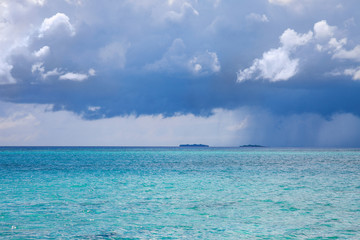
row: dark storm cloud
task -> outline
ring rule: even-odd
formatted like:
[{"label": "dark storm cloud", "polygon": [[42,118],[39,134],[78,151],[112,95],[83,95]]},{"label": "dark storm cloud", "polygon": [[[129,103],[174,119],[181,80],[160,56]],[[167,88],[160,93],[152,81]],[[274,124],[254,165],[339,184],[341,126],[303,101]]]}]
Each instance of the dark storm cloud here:
[{"label": "dark storm cloud", "polygon": [[[105,1],[100,4],[96,1],[30,1],[26,3],[7,1],[2,7],[8,11],[3,17],[3,29],[13,33],[14,42],[4,41],[11,50],[1,49],[6,57],[0,58],[0,75],[4,84],[0,86],[0,100],[21,103],[39,103],[54,104],[54,110],[66,109],[89,119],[128,115],[143,115],[162,114],[166,116],[191,113],[206,116],[215,108],[234,109],[244,106],[263,108],[280,115],[308,113],[315,113],[325,116],[345,112],[360,116],[360,108],[358,108],[360,84],[354,75],[360,63],[348,52],[341,58],[334,58],[334,52],[316,50],[315,34],[308,42],[284,53],[279,38],[288,28],[300,35],[312,31],[315,23],[325,19],[329,27],[337,27],[333,37],[338,41],[347,37],[347,44],[342,50],[350,51],[360,44],[360,34],[356,25],[359,20],[356,11],[358,3],[354,1],[342,2],[333,0],[329,5],[321,1],[277,1],[256,3],[233,1],[207,1],[203,2],[179,0],[175,1],[123,1],[119,2]],[[281,49],[276,53],[285,54],[284,61],[298,59],[297,68],[282,81],[270,82],[265,78],[255,75],[247,82],[236,83],[238,71],[251,67],[254,59],[259,59],[272,49]],[[31,30],[14,32],[17,26],[32,26]],[[319,43],[326,49],[327,40]],[[24,15],[17,14],[21,6]]]}]

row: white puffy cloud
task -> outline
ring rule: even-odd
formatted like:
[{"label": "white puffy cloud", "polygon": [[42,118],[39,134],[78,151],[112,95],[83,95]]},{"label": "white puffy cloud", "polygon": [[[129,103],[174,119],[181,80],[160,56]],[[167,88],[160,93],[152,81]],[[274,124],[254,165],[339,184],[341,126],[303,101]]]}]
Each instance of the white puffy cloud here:
[{"label": "white puffy cloud", "polygon": [[45,71],[44,63],[40,62],[36,63],[31,66],[31,72],[33,73],[37,72],[44,73]]},{"label": "white puffy cloud", "polygon": [[310,31],[305,34],[300,34],[291,29],[287,29],[280,37],[280,42],[282,46],[276,49],[271,49],[263,54],[262,59],[254,59],[252,66],[243,70],[239,70],[237,74],[237,81],[242,82],[251,79],[258,79],[260,78],[267,79],[272,82],[287,80],[295,75],[298,71],[299,59],[292,59],[290,56],[292,52],[296,50],[297,47],[307,44],[313,37],[313,33]]},{"label": "white puffy cloud", "polygon": [[127,43],[117,42],[112,42],[99,50],[99,57],[102,62],[106,64],[113,65],[114,65],[119,68],[124,68],[126,63],[126,55],[127,51],[131,44]]},{"label": "white puffy cloud", "polygon": [[[320,42],[328,41],[324,44],[317,43],[316,48],[319,51],[327,51],[328,54],[332,55],[332,59],[340,59],[351,60],[359,62],[360,60],[360,45],[356,45],[352,50],[346,50],[345,47],[349,41],[346,37],[338,40],[334,35],[338,27],[328,25],[326,21],[322,20],[314,24],[314,30],[316,39]],[[330,73],[331,75],[336,76],[343,75],[347,76],[351,76],[353,80],[360,80],[360,73],[359,68],[348,68],[344,70],[335,70]]]},{"label": "white puffy cloud", "polygon": [[333,54],[341,50],[347,43],[347,38],[343,38],[339,40],[332,36],[334,36],[337,29],[337,27],[328,25],[326,20],[322,20],[314,24],[314,28],[315,38],[317,40],[316,49],[321,52],[324,51],[328,51],[329,54]]},{"label": "white puffy cloud", "polygon": [[[348,40],[346,37],[339,40],[334,37],[337,27],[328,25],[326,21],[322,20],[314,24],[314,30],[316,39],[323,42],[328,40],[328,42],[324,44],[320,44],[320,43],[315,46],[318,51],[326,51],[331,54],[333,59],[343,59],[356,61],[360,61],[360,45],[355,46],[352,50],[347,50],[343,47],[347,46]],[[360,80],[360,72],[358,68],[348,68],[342,71],[337,70],[332,72],[331,75],[337,76],[342,75],[351,76],[353,80]]]},{"label": "white puffy cloud", "polygon": [[[72,36],[75,34],[75,29],[66,15],[62,13],[58,13],[51,17],[44,19],[40,13],[40,9],[44,7],[47,2],[44,0],[37,0],[15,1],[4,0],[0,2],[0,84],[7,84],[16,83],[17,81],[12,74],[15,65],[20,63],[15,62],[14,56],[22,56],[35,63],[32,63],[34,72],[40,73],[42,79],[58,74],[57,68],[46,73],[44,67],[39,66],[38,61],[42,61],[50,52],[50,47],[46,45],[39,49],[30,49],[37,40],[36,35],[37,33],[39,37],[43,37],[48,34],[63,30]],[[28,57],[32,55],[32,59]]]},{"label": "white puffy cloud", "polygon": [[88,75],[87,74],[83,74],[79,73],[67,72],[69,73],[66,73],[60,76],[59,79],[62,80],[79,81],[79,82],[82,81],[86,80],[88,77]]},{"label": "white puffy cloud", "polygon": [[295,50],[296,47],[304,45],[308,43],[313,38],[313,34],[312,31],[307,32],[309,33],[304,34],[300,34],[296,32],[292,29],[288,29],[284,31],[284,32],[280,37],[280,41],[282,45],[282,47],[290,51]]},{"label": "white puffy cloud", "polygon": [[218,59],[217,55],[215,52],[205,51],[207,52],[197,55],[190,59],[189,63],[189,67],[193,72],[197,74],[202,73],[215,73],[220,71],[221,69],[220,63]]},{"label": "white puffy cloud", "polygon": [[352,50],[346,50],[342,48],[339,49],[334,53],[333,58],[344,59],[359,61],[360,61],[360,45],[356,45]]},{"label": "white puffy cloud", "polygon": [[47,56],[50,52],[50,48],[49,46],[45,46],[43,47],[37,51],[33,52],[33,55],[38,58],[42,58]]},{"label": "white puffy cloud", "polygon": [[345,75],[352,76],[352,79],[355,80],[360,80],[360,67],[356,68],[351,68],[345,69],[343,74]]},{"label": "white puffy cloud", "polygon": [[[262,58],[254,60],[252,65],[248,68],[238,71],[237,76],[237,81],[240,82],[252,79],[256,79],[263,78],[273,82],[283,80],[287,80],[293,76],[298,72],[299,59],[290,57],[296,52],[297,47],[313,42],[315,44],[315,48],[320,52],[327,52],[334,59],[344,59],[360,62],[360,45],[356,45],[352,50],[346,50],[345,47],[349,40],[345,37],[341,38],[337,38],[337,27],[328,25],[326,20],[322,20],[315,23],[313,28],[315,32],[310,31],[305,34],[300,34],[291,29],[287,29],[280,37],[281,48],[272,49],[264,53]],[[340,70],[335,71],[336,75],[343,75],[352,76],[353,81],[359,79],[358,71],[351,68],[348,69],[339,71]],[[334,71],[330,74],[334,76]]]},{"label": "white puffy cloud", "polygon": [[75,33],[75,29],[71,23],[69,17],[63,13],[58,13],[49,18],[45,18],[39,30],[39,38],[44,37],[45,34],[54,32],[55,30],[60,29],[64,29],[71,35],[69,36],[74,36],[76,32]]},{"label": "white puffy cloud", "polygon": [[59,68],[53,68],[55,69],[42,73],[41,75],[43,79],[47,79],[49,77],[53,76],[57,76],[61,74],[63,74],[57,69]]},{"label": "white puffy cloud", "polygon": [[297,73],[298,64],[299,60],[297,59],[290,59],[289,52],[282,48],[272,49],[264,53],[262,59],[255,59],[252,66],[243,70],[240,70],[237,74],[237,81],[240,82],[251,79],[253,78],[254,74],[259,73],[254,79],[262,78],[267,79],[272,82],[280,81],[283,80],[287,80],[293,76]]},{"label": "white puffy cloud", "polygon": [[[11,57],[14,51],[27,46],[28,44],[29,37],[31,33],[31,27],[30,22],[25,18],[31,9],[25,7],[20,3],[16,1],[0,1],[0,84],[11,84],[16,83],[16,79],[12,76],[13,64],[15,64],[11,61]],[[22,19],[19,15],[23,15]]]},{"label": "white puffy cloud", "polygon": [[77,73],[69,72],[62,75],[58,78],[61,80],[77,81],[79,82],[83,81],[87,79],[91,76],[94,76],[95,74],[95,70],[93,69],[89,69],[88,74],[81,73]]},{"label": "white puffy cloud", "polygon": [[268,17],[264,14],[261,15],[256,13],[251,13],[245,17],[247,18],[245,19],[251,20],[249,21],[262,22],[269,22],[269,21]]},{"label": "white puffy cloud", "polygon": [[330,38],[334,35],[336,28],[337,27],[328,25],[326,20],[322,20],[314,24],[314,28],[315,38],[319,40],[326,40]]},{"label": "white puffy cloud", "polygon": [[33,74],[38,74],[41,78],[41,80],[45,80],[51,77],[59,76],[59,80],[77,81],[80,82],[85,80],[89,78],[90,77],[95,76],[96,72],[94,69],[90,68],[87,73],[79,73],[69,72],[65,73],[57,68],[52,69],[54,70],[47,71],[46,72],[45,67],[43,62],[38,62],[34,64],[33,63],[31,70]]},{"label": "white puffy cloud", "polygon": [[49,77],[53,76],[57,76],[61,74],[62,74],[57,67],[52,70],[48,71],[45,70],[44,63],[42,62],[38,62],[34,64],[33,63],[31,70],[32,73],[35,74],[39,74],[42,80],[46,80]]},{"label": "white puffy cloud", "polygon": [[334,51],[340,51],[347,43],[347,38],[344,38],[340,40],[338,40],[335,38],[331,38],[328,43],[328,47],[332,49]]}]

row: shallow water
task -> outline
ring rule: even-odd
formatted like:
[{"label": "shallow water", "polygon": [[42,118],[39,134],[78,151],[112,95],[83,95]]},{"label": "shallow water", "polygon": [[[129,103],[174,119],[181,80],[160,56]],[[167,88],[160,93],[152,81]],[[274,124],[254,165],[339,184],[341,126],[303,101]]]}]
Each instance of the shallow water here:
[{"label": "shallow water", "polygon": [[47,238],[70,239],[255,239],[360,239],[360,150],[328,149],[282,149],[260,148],[252,149],[230,148],[0,148],[0,238],[9,239],[40,239]]}]

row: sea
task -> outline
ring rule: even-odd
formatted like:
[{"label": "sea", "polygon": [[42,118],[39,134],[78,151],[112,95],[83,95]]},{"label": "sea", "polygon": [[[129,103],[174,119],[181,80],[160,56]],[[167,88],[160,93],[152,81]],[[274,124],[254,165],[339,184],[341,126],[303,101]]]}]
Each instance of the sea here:
[{"label": "sea", "polygon": [[360,239],[360,149],[244,148],[117,147],[0,147],[0,239]]}]

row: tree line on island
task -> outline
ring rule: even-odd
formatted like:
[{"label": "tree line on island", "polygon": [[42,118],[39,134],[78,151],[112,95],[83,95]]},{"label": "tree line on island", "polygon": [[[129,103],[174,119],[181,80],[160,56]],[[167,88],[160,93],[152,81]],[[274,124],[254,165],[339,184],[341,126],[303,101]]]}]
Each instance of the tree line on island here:
[{"label": "tree line on island", "polygon": [[[180,144],[179,147],[209,147],[209,145],[201,144]],[[253,144],[249,144],[245,145],[242,145],[238,147],[245,148],[250,148],[265,147],[265,146]]]}]

